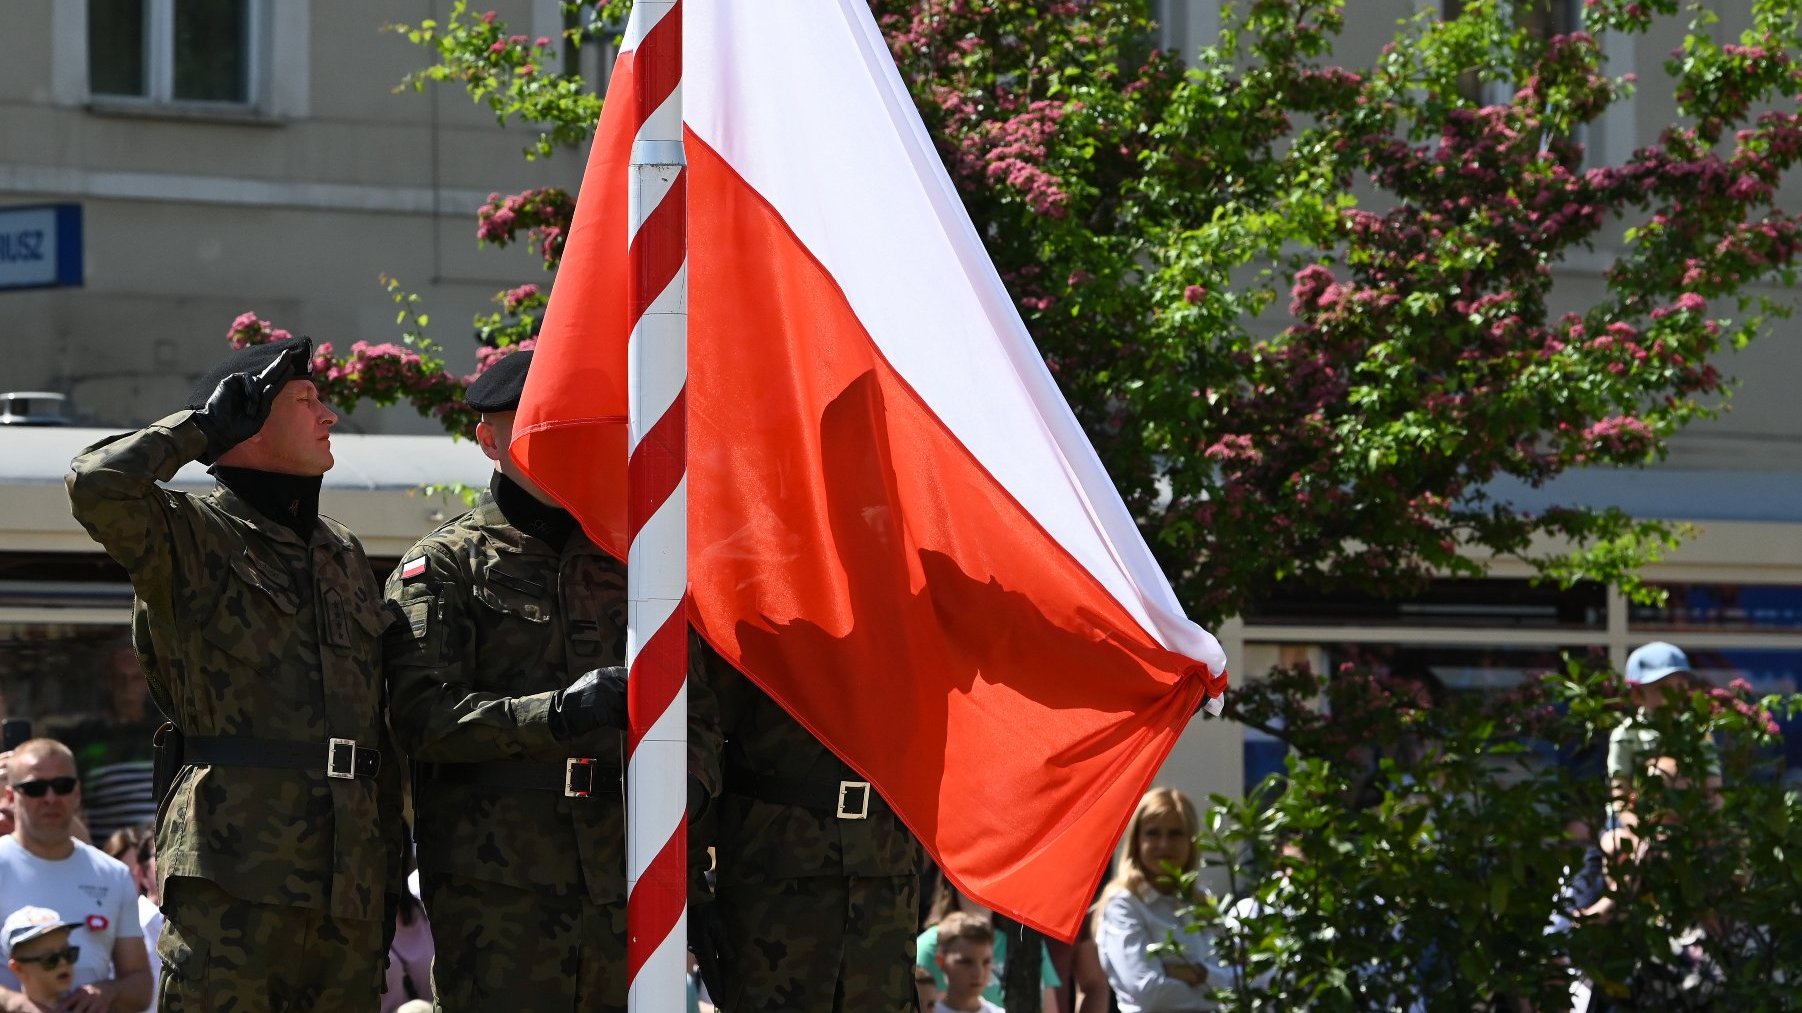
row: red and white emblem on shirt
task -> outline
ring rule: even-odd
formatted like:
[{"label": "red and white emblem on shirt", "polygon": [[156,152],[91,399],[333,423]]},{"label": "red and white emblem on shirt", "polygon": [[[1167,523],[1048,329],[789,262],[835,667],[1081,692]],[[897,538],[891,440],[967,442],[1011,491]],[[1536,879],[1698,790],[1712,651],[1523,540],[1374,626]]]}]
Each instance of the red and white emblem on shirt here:
[{"label": "red and white emblem on shirt", "polygon": [[86,916],[85,923],[87,929],[91,932],[104,932],[110,926],[110,920],[103,915],[98,913],[94,913]]},{"label": "red and white emblem on shirt", "polygon": [[402,579],[410,579],[422,575],[426,569],[426,559],[422,556],[403,561],[401,566],[400,575]]}]

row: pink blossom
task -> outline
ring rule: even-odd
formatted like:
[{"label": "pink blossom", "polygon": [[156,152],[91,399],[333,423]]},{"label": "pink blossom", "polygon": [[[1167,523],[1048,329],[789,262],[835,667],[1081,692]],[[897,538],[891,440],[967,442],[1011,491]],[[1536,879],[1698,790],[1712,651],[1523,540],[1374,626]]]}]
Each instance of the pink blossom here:
[{"label": "pink blossom", "polygon": [[528,283],[506,291],[502,295],[501,300],[506,309],[510,312],[517,312],[521,305],[528,300],[536,298],[539,294],[539,287],[535,284]]}]

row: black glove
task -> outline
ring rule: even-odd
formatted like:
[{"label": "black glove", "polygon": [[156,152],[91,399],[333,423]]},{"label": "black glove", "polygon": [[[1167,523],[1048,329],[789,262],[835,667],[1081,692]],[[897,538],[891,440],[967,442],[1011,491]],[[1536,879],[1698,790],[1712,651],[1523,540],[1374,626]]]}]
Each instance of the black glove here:
[{"label": "black glove", "polygon": [[705,849],[691,847],[688,865],[688,905],[687,924],[688,946],[696,959],[701,979],[712,1002],[717,1006],[723,1001],[725,984],[724,967],[733,960],[735,952],[730,943],[725,922],[706,879],[708,862]]},{"label": "black glove", "polygon": [[561,742],[602,728],[625,728],[627,720],[626,688],[628,671],[622,667],[609,667],[589,671],[554,696],[549,721],[551,733]]},{"label": "black glove", "polygon": [[711,861],[707,849],[712,821],[706,819],[711,805],[710,794],[700,780],[691,773],[687,779],[688,852],[687,857],[688,889],[688,945],[696,959],[702,980],[713,1003],[717,1006],[722,1001],[725,978],[723,968],[734,956],[724,921],[707,880],[707,871]]},{"label": "black glove", "polygon": [[225,377],[193,417],[207,438],[207,445],[200,458],[202,462],[210,465],[226,452],[259,432],[271,411],[275,396],[289,381],[305,374],[312,355],[311,339],[303,340],[256,374],[238,373]]},{"label": "black glove", "polygon": [[397,930],[400,905],[400,896],[390,893],[384,893],[384,900],[382,934],[383,939],[382,958],[386,966]]}]

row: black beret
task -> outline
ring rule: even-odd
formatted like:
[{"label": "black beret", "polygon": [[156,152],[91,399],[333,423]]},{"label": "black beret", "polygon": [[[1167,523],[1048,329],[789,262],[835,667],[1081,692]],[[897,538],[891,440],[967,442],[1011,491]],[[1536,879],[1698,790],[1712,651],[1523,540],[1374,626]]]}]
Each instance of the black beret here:
[{"label": "black beret", "polygon": [[[190,394],[186,407],[190,409],[201,409],[224,379],[234,374],[247,373],[255,376],[291,349],[306,343],[310,351],[311,338],[296,337],[273,342],[248,346],[234,351],[216,364],[199,379]],[[310,376],[312,363],[309,356],[302,369],[294,378],[299,379]]]},{"label": "black beret", "polygon": [[529,349],[507,354],[500,358],[467,387],[465,400],[468,408],[481,413],[516,411],[519,405],[533,352]]}]

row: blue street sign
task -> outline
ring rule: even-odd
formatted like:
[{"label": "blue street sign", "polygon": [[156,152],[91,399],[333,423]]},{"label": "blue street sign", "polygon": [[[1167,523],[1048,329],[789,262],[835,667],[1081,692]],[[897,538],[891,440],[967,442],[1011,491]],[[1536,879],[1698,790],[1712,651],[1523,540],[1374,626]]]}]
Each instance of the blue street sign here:
[{"label": "blue street sign", "polygon": [[83,284],[82,209],[78,203],[0,208],[0,289],[79,286]]}]

